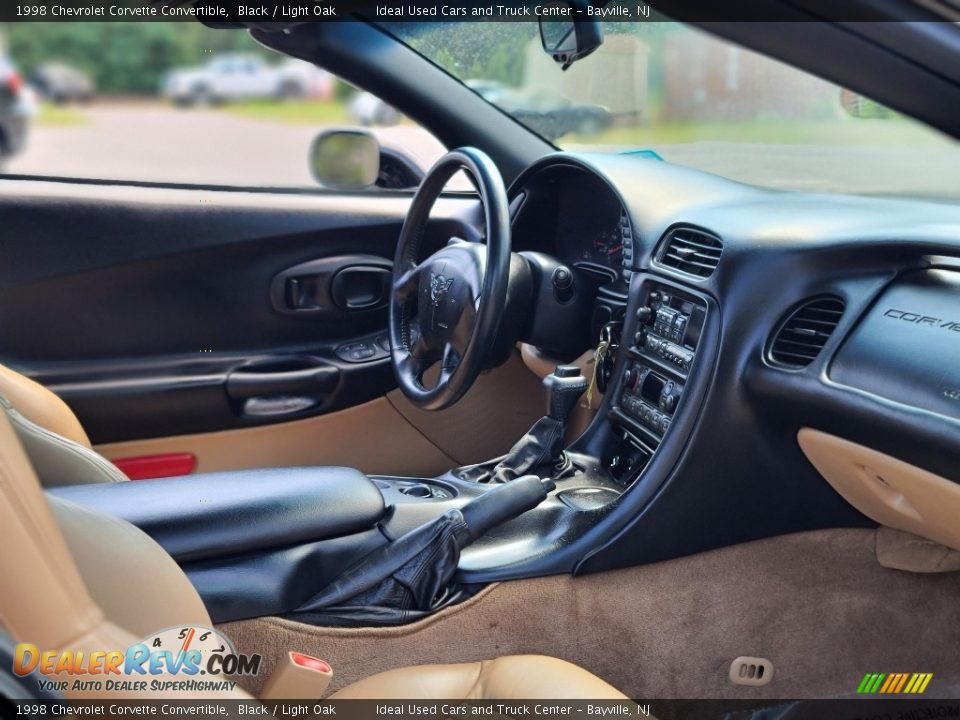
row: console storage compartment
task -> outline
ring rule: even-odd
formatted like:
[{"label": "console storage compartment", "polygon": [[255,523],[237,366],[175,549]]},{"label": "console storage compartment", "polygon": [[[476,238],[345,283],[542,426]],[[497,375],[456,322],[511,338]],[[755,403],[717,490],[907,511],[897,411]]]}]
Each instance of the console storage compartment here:
[{"label": "console storage compartment", "polygon": [[385,515],[383,495],[370,479],[354,469],[335,467],[308,467],[268,469],[195,475],[176,478],[53,488],[48,493],[72,502],[125,519],[148,533],[178,561],[199,591],[215,622],[287,612],[320,590],[359,559],[387,541],[376,526]]}]

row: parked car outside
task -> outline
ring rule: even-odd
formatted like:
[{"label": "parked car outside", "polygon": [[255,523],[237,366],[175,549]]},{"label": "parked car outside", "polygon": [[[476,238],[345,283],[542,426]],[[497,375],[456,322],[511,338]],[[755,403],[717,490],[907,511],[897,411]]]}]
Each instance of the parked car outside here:
[{"label": "parked car outside", "polygon": [[364,127],[377,126],[389,126],[397,124],[401,118],[401,113],[378,97],[368,92],[359,91],[348,101],[347,110],[351,121]]},{"label": "parked car outside", "polygon": [[561,95],[547,90],[528,88],[511,88],[497,81],[485,79],[468,79],[465,84],[484,98],[549,140],[554,140],[570,133],[586,135],[598,134],[613,124],[613,117],[607,109],[598,105],[577,105]]},{"label": "parked car outside", "polygon": [[94,82],[88,74],[81,70],[60,62],[51,61],[38,65],[29,75],[30,84],[39,92],[42,97],[54,103],[87,102],[94,98],[96,87]]},{"label": "parked car outside", "polygon": [[273,66],[254,54],[224,54],[213,58],[205,66],[174,69],[166,74],[161,84],[161,94],[178,105],[186,106],[256,99],[275,99],[288,100],[309,98],[327,100],[332,96],[333,80],[331,75],[311,64],[292,59]]},{"label": "parked car outside", "polygon": [[32,100],[30,92],[12,61],[0,54],[0,172],[7,159],[21,151],[25,146],[30,118],[35,110],[35,104]]}]

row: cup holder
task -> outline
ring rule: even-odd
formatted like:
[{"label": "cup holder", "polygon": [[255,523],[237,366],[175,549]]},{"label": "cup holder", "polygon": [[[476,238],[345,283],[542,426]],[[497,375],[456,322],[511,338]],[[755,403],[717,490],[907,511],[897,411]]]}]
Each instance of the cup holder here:
[{"label": "cup holder", "polygon": [[415,478],[400,478],[381,476],[370,479],[382,490],[397,492],[412,499],[425,500],[450,500],[459,494],[454,487],[433,479],[427,480]]},{"label": "cup holder", "polygon": [[400,488],[400,492],[409,496],[421,498],[429,498],[434,496],[434,492],[432,488],[422,483],[405,486]]}]

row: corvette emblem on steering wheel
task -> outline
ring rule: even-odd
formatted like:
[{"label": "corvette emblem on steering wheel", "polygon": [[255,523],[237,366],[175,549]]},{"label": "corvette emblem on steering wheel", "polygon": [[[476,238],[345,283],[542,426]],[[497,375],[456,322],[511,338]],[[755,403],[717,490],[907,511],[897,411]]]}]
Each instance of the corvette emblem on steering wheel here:
[{"label": "corvette emblem on steering wheel", "polygon": [[447,279],[444,275],[431,273],[430,278],[430,297],[433,307],[438,308],[441,304],[448,291],[453,283],[453,279]]}]

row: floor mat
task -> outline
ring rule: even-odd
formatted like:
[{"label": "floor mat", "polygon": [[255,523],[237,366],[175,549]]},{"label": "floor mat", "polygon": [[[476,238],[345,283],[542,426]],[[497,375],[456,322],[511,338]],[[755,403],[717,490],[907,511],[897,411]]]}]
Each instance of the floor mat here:
[{"label": "floor mat", "polygon": [[[926,696],[951,697],[960,674],[960,573],[918,574],[880,567],[876,559],[874,530],[837,529],[770,538],[671,561],[582,577],[557,576],[497,584],[467,602],[412,625],[397,628],[326,629],[270,617],[222,625],[241,651],[263,653],[268,670],[290,649],[327,659],[335,669],[333,689],[384,669],[424,663],[473,661],[506,654],[540,652],[582,665],[634,698],[806,698],[850,695],[867,672],[934,672]],[[736,686],[727,678],[731,661],[741,655],[765,657],[774,663],[773,681],[764,687]]]}]

